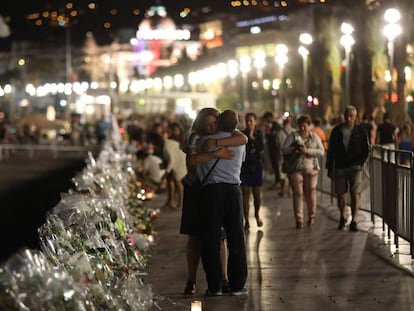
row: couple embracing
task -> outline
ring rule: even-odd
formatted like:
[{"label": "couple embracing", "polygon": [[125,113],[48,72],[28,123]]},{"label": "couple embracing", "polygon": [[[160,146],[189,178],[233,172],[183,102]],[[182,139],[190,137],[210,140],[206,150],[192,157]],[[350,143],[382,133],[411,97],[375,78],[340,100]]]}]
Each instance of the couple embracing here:
[{"label": "couple embracing", "polygon": [[[184,202],[182,220],[180,232],[189,236],[187,249],[188,278],[185,293],[190,294],[195,292],[195,284],[198,262],[197,252],[201,255],[201,259],[206,276],[208,289],[206,291],[206,296],[221,296],[222,292],[227,290],[227,280],[230,293],[237,295],[248,293],[245,287],[247,275],[247,264],[243,225],[243,211],[242,196],[240,188],[240,169],[245,156],[245,145],[248,139],[236,129],[238,125],[238,116],[233,110],[227,110],[219,114],[214,108],[206,108],[201,110],[193,124],[192,131],[196,135],[190,135],[189,144],[187,151],[187,163],[189,170],[188,180],[195,177],[202,181],[208,174],[203,183],[196,206]],[[191,140],[191,136],[198,136],[198,139]],[[186,198],[186,189],[183,194]],[[184,188],[190,189],[188,185]]]}]

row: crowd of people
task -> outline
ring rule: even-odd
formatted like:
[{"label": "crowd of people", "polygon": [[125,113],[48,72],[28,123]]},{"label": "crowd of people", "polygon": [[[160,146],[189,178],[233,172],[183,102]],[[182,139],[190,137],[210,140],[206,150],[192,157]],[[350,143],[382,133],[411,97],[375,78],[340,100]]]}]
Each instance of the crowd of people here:
[{"label": "crowd of people", "polygon": [[[184,293],[190,295],[195,293],[198,267],[201,261],[207,282],[206,296],[219,296],[226,292],[236,295],[246,294],[247,267],[244,234],[251,227],[251,215],[255,218],[255,226],[260,229],[267,223],[260,215],[262,191],[277,191],[279,197],[292,197],[293,224],[298,230],[314,226],[317,221],[317,183],[321,168],[321,157],[327,154],[326,168],[336,194],[339,214],[338,230],[349,228],[350,232],[358,231],[357,220],[361,194],[362,172],[373,145],[381,145],[387,148],[413,150],[413,134],[411,124],[404,125],[400,130],[392,124],[387,113],[383,114],[383,122],[377,124],[369,114],[364,114],[359,118],[357,108],[347,105],[343,115],[328,124],[319,118],[312,119],[307,115],[300,116],[296,119],[290,115],[278,118],[270,110],[259,116],[252,112],[241,115],[232,110],[219,111],[215,108],[205,108],[200,111],[194,121],[188,119],[170,120],[161,116],[150,120],[143,118],[136,120],[125,127],[130,138],[129,150],[137,155],[138,163],[137,170],[145,182],[156,190],[167,192],[165,207],[181,211],[180,233],[188,237],[186,258],[188,275],[185,281]],[[350,193],[352,218],[348,224],[345,215],[346,193]],[[273,181],[269,188],[263,189],[263,182],[265,177]],[[401,164],[406,164],[407,158],[400,158]],[[253,205],[254,214],[250,215],[250,205]]]},{"label": "crowd of people", "polygon": [[[388,113],[383,113],[383,121],[376,123],[371,115],[364,113],[360,119],[356,107],[346,106],[343,115],[328,124],[323,119],[302,115],[297,118],[291,115],[276,116],[271,110],[259,115],[252,112],[243,113],[230,110],[221,111],[212,107],[200,109],[194,121],[182,115],[173,116],[157,115],[149,117],[136,115],[124,120],[118,120],[119,128],[127,145],[127,152],[136,157],[136,172],[144,186],[159,192],[166,192],[164,207],[181,213],[180,233],[187,236],[186,256],[187,272],[184,293],[190,295],[195,293],[200,261],[206,275],[207,285],[206,296],[219,296],[227,292],[234,295],[247,295],[246,281],[248,273],[245,244],[245,232],[254,227],[260,230],[266,225],[266,219],[260,215],[263,191],[275,191],[278,198],[290,197],[292,201],[292,226],[299,230],[317,225],[317,184],[322,165],[321,159],[326,153],[326,168],[337,196],[338,214],[338,230],[348,228],[350,232],[358,231],[358,211],[360,207],[362,172],[373,145],[381,145],[386,148],[412,151],[414,144],[412,124],[406,124],[399,129],[393,124]],[[110,134],[110,122],[102,117],[94,127],[94,136],[98,143],[103,143]],[[351,199],[351,219],[348,225],[345,215],[346,197],[348,192]],[[2,143],[8,140],[10,130],[6,123],[1,133]],[[410,165],[411,158],[404,154],[398,157],[399,164]],[[271,186],[263,189],[265,179],[271,181]],[[80,120],[74,120],[72,127],[80,131],[74,124],[78,124]],[[80,139],[83,134],[74,137]]]},{"label": "crowd of people", "polygon": [[107,138],[110,128],[111,122],[106,116],[102,115],[98,120],[89,122],[81,121],[81,116],[78,114],[71,114],[70,121],[60,120],[52,121],[38,114],[27,115],[25,121],[21,123],[21,119],[12,120],[4,119],[0,119],[0,143],[5,144],[22,144],[29,145],[56,144],[78,146],[84,146],[99,145]]}]

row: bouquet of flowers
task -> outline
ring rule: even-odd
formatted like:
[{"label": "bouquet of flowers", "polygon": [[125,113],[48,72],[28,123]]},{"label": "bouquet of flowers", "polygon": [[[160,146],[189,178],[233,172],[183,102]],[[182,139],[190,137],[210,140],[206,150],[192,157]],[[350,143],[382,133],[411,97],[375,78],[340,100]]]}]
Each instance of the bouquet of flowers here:
[{"label": "bouquet of flowers", "polygon": [[137,185],[130,157],[106,146],[97,160],[89,153],[86,168],[72,179],[76,188],[61,196],[61,200],[46,216],[46,221],[38,230],[41,248],[36,251],[25,249],[11,257],[0,269],[0,309],[14,311],[39,310],[58,311],[75,310],[82,311],[149,310],[152,305],[152,287],[143,283],[142,276],[146,275],[145,270],[149,256],[148,249],[153,239],[153,224],[159,212],[145,208],[146,195]]}]

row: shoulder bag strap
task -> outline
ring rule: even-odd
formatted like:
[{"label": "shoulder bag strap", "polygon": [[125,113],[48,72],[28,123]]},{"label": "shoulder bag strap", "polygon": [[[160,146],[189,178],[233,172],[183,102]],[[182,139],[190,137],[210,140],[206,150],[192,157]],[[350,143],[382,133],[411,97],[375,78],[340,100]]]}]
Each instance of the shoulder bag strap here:
[{"label": "shoulder bag strap", "polygon": [[212,171],[217,164],[220,159],[218,157],[216,160],[205,176],[203,178],[201,181],[201,185],[205,184],[203,183],[205,182]]}]

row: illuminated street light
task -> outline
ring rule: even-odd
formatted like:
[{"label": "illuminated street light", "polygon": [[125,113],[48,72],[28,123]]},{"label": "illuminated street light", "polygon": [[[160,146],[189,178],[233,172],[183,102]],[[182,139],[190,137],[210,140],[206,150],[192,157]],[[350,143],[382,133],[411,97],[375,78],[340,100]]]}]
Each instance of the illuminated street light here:
[{"label": "illuminated street light", "polygon": [[353,27],[347,23],[343,23],[341,26],[341,30],[344,34],[341,36],[340,40],[340,44],[344,47],[345,51],[345,61],[346,71],[345,92],[345,96],[346,100],[345,101],[347,105],[350,105],[350,55],[351,49],[355,42],[354,38],[352,37]]},{"label": "illuminated street light", "polygon": [[351,35],[354,31],[354,29],[352,25],[348,23],[345,22],[341,24],[341,32],[346,35]]},{"label": "illuminated street light", "polygon": [[230,78],[232,82],[232,85],[234,85],[235,81],[234,81],[239,72],[239,66],[237,61],[233,59],[232,59],[228,61],[227,62],[227,73]]},{"label": "illuminated street light", "polygon": [[256,69],[257,73],[258,87],[258,94],[257,92],[258,97],[257,102],[258,100],[258,105],[262,105],[262,94],[263,82],[262,84],[263,78],[263,68],[265,67],[266,63],[265,59],[266,55],[264,51],[262,50],[256,50],[254,54],[254,59],[253,64]]},{"label": "illuminated street light", "polygon": [[303,33],[299,35],[299,40],[302,44],[304,44],[299,47],[298,52],[301,55],[303,63],[303,86],[304,98],[306,98],[308,94],[308,59],[309,51],[304,45],[308,45],[312,44],[313,40],[313,37],[308,33]]},{"label": "illuminated street light", "polygon": [[280,94],[282,110],[284,111],[286,110],[285,99],[285,87],[284,74],[284,70],[285,66],[288,61],[288,57],[287,55],[288,51],[288,47],[284,44],[280,44],[276,45],[276,52],[275,61],[278,65],[280,70],[281,83]]},{"label": "illuminated street light", "polygon": [[400,14],[399,10],[398,10],[394,8],[390,8],[385,11],[384,16],[385,21],[389,23],[390,24],[395,24],[399,22],[401,18],[401,14]]},{"label": "illuminated street light", "polygon": [[305,45],[309,45],[313,43],[313,38],[311,34],[307,33],[301,33],[299,37],[299,41],[303,44]]},{"label": "illuminated street light", "polygon": [[239,61],[240,65],[240,70],[242,74],[243,84],[243,107],[245,107],[245,109],[249,108],[249,105],[247,97],[247,76],[251,69],[251,60],[249,56],[245,55],[241,56],[241,57]]},{"label": "illuminated street light", "polygon": [[303,46],[300,46],[298,50],[298,53],[301,55],[303,63],[303,94],[305,99],[308,94],[308,90],[307,83],[308,85],[307,78],[308,72],[307,74],[308,68],[307,63],[309,62],[307,61],[309,53],[309,50]]},{"label": "illuminated street light", "polygon": [[397,9],[391,8],[386,10],[384,14],[384,18],[387,23],[384,27],[383,32],[386,37],[388,41],[387,47],[389,60],[389,69],[390,77],[388,83],[388,98],[390,104],[392,101],[393,78],[394,60],[394,42],[396,38],[400,35],[402,31],[401,27],[398,23],[401,17],[400,13]]},{"label": "illuminated street light", "polygon": [[179,90],[184,86],[184,76],[181,74],[175,74],[173,78],[173,82],[176,89]]}]

